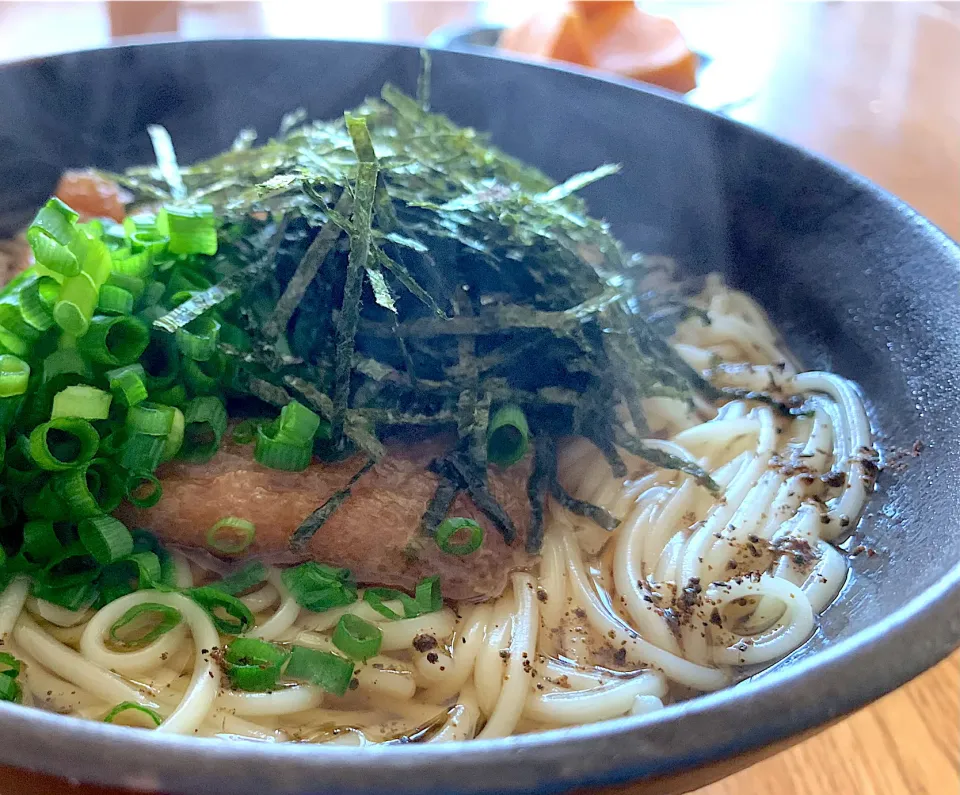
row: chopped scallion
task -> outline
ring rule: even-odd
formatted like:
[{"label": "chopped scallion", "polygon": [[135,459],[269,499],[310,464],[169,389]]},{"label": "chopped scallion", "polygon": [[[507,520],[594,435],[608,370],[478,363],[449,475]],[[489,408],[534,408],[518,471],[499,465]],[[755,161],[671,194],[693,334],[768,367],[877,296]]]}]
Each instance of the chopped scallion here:
[{"label": "chopped scallion", "polygon": [[529,427],[524,413],[519,407],[511,404],[502,407],[493,414],[489,422],[487,434],[487,454],[489,461],[503,467],[508,467],[520,461],[527,452],[529,441]]},{"label": "chopped scallion", "polygon": [[42,469],[53,471],[65,470],[90,461],[94,456],[100,441],[99,435],[90,423],[83,419],[68,417],[59,417],[39,425],[31,432],[29,447],[31,456]]},{"label": "chopped scallion", "polygon": [[112,394],[91,386],[81,385],[68,386],[54,396],[51,418],[68,417],[74,417],[89,420],[103,420],[108,418],[112,399]]},{"label": "chopped scallion", "polygon": [[351,604],[357,600],[357,587],[349,570],[341,568],[335,568],[311,561],[300,565],[284,569],[281,575],[284,583],[299,605],[315,612],[321,612],[332,608]]},{"label": "chopped scallion", "polygon": [[128,649],[140,649],[150,644],[180,624],[183,615],[173,607],[156,603],[145,602],[133,606],[110,627],[109,636],[114,643]]},{"label": "chopped scallion", "polygon": [[350,658],[365,661],[379,653],[383,636],[382,631],[375,625],[355,615],[348,613],[341,616],[333,632],[332,641],[335,646]]},{"label": "chopped scallion", "polygon": [[133,712],[144,715],[156,726],[160,726],[163,720],[160,714],[151,708],[145,706],[134,702],[127,701],[119,704],[112,708],[103,718],[103,722],[108,723],[114,723],[119,716],[126,712]]},{"label": "chopped scallion", "polygon": [[311,683],[336,696],[342,696],[347,692],[354,674],[355,666],[353,662],[333,653],[308,648],[301,646],[292,646],[290,659],[285,671],[285,677],[292,680]]},{"label": "chopped scallion", "polygon": [[18,357],[10,354],[2,354],[0,358],[0,397],[4,398],[22,395],[27,391],[31,370],[29,364]]},{"label": "chopped scallion", "polygon": [[122,522],[110,516],[97,516],[81,520],[78,525],[78,533],[81,543],[95,560],[102,565],[112,563],[130,554],[133,550],[133,541],[130,532]]},{"label": "chopped scallion", "polygon": [[225,671],[234,689],[252,692],[264,692],[276,688],[283,667],[290,655],[272,643],[253,638],[237,638],[229,646],[223,657]]},{"label": "chopped scallion", "polygon": [[208,547],[214,551],[225,554],[236,554],[245,550],[253,543],[257,529],[253,523],[240,517],[231,516],[220,519],[206,532],[206,542]]},{"label": "chopped scallion", "polygon": [[475,520],[461,517],[446,518],[436,529],[435,538],[438,547],[445,553],[458,556],[466,556],[478,550],[483,543],[484,533],[483,529]]},{"label": "chopped scallion", "polygon": [[242,601],[220,589],[208,586],[188,589],[185,594],[189,596],[208,612],[220,634],[239,635],[254,624],[254,616]]}]

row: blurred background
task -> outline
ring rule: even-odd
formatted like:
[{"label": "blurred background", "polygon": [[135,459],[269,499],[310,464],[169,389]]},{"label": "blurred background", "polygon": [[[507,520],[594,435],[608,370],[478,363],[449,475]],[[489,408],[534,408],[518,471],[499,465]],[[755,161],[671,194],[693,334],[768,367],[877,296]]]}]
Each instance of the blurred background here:
[{"label": "blurred background", "polygon": [[[782,2],[778,0],[731,0],[727,2],[564,2],[560,0],[514,0],[407,2],[380,0],[266,0],[262,2],[6,2],[0,0],[0,62],[106,45],[137,37],[169,38],[258,37],[337,38],[404,41],[439,46],[497,48],[528,59],[558,58],[626,79],[642,79],[679,92],[688,102],[722,113],[803,146],[863,174],[905,200],[955,238],[960,239],[960,2]],[[794,795],[825,793],[903,795],[957,793],[960,786],[960,652],[908,686],[790,750],[703,791],[701,795],[749,795],[772,792]]]},{"label": "blurred background", "polygon": [[[688,100],[808,147],[867,175],[893,192],[905,197],[955,237],[960,237],[960,214],[955,210],[960,174],[957,146],[960,133],[960,2],[781,2],[777,0],[739,0],[704,2],[643,2],[636,4],[647,21],[625,20],[617,10],[615,24],[599,18],[601,9],[634,4],[545,0],[328,1],[266,0],[259,2],[57,2],[0,0],[0,62],[98,46],[134,37],[193,38],[253,36],[389,40],[460,46],[505,44],[525,58],[561,57],[605,71],[646,78],[683,91],[692,77],[697,86],[686,94]],[[658,16],[670,19],[670,29],[648,24]],[[692,52],[695,68],[690,75],[683,53]]]}]

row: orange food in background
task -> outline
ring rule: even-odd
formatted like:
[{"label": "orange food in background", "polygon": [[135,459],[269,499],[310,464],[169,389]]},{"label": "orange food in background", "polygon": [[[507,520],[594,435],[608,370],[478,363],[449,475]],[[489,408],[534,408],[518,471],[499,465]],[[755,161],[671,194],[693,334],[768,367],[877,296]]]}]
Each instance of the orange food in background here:
[{"label": "orange food in background", "polygon": [[514,28],[506,30],[501,38],[500,47],[511,52],[555,59],[612,73],[684,93],[696,87],[697,56],[689,50],[678,28],[671,20],[646,13],[637,8],[633,0],[580,0],[559,5],[555,8],[537,14]]},{"label": "orange food in background", "polygon": [[89,170],[81,171],[65,171],[57,187],[55,195],[77,212],[84,220],[96,217],[108,217],[119,222],[123,221],[125,216],[125,205],[131,200],[131,196],[119,186]]}]

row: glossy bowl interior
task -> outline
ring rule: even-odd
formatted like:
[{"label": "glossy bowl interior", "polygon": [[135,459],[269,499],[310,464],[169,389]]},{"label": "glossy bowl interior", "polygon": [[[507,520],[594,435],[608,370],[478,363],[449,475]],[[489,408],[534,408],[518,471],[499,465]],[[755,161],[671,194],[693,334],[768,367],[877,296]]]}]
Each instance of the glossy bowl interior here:
[{"label": "glossy bowl interior", "polygon": [[[857,534],[877,555],[854,557],[852,580],[840,601],[825,611],[816,636],[790,659],[732,689],[670,707],[653,715],[521,737],[453,746],[357,749],[229,743],[133,731],[0,704],[0,761],[88,781],[181,793],[356,793],[557,791],[583,785],[672,774],[782,740],[837,717],[889,691],[945,656],[960,639],[960,422],[960,331],[957,246],[913,211],[867,182],[748,128],[659,94],[578,73],[473,54],[437,52],[433,64],[433,107],[491,134],[503,148],[560,178],[608,161],[624,163],[624,172],[585,191],[594,213],[607,217],[630,249],[675,256],[689,272],[721,271],[764,303],[808,366],[834,370],[862,384],[887,453],[925,443],[924,453],[899,472],[887,472]],[[189,161],[226,148],[242,126],[270,135],[283,113],[303,104],[313,117],[334,117],[391,81],[411,92],[415,86],[419,54],[412,48],[375,44],[285,41],[223,41],[135,46],[73,54],[5,66],[0,78],[0,234],[20,228],[51,190],[62,168],[93,164],[114,169],[151,160],[146,124],[159,121],[170,130],[182,160]]]}]

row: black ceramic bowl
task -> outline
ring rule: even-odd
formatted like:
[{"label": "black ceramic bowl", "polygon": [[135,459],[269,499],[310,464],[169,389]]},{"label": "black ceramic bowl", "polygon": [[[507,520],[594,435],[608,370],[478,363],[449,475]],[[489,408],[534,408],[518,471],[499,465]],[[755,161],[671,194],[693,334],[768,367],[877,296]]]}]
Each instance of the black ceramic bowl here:
[{"label": "black ceramic bowl", "polygon": [[[585,191],[594,213],[607,217],[630,249],[673,255],[690,271],[718,270],[762,301],[808,366],[830,368],[862,384],[887,452],[923,441],[926,449],[905,471],[884,477],[858,533],[879,554],[854,558],[852,580],[842,598],[823,615],[818,633],[802,650],[752,681],[645,716],[509,739],[450,746],[399,747],[364,750],[296,745],[281,747],[185,738],[135,731],[0,704],[0,762],[94,782],[180,793],[454,793],[556,791],[584,785],[672,775],[794,736],[876,699],[934,664],[954,649],[960,635],[960,319],[958,247],[911,209],[864,180],[746,127],[659,94],[569,71],[474,54],[436,52],[432,104],[458,121],[490,132],[501,147],[561,178],[607,161],[623,162],[624,172]],[[221,41],[134,46],[73,54],[5,66],[0,77],[0,232],[17,230],[51,190],[62,168],[94,164],[114,169],[151,160],[146,124],[159,121],[169,129],[185,162],[224,149],[244,125],[271,133],[284,112],[303,104],[315,117],[334,117],[391,81],[413,91],[420,58],[413,48],[375,44],[287,41]]]}]

